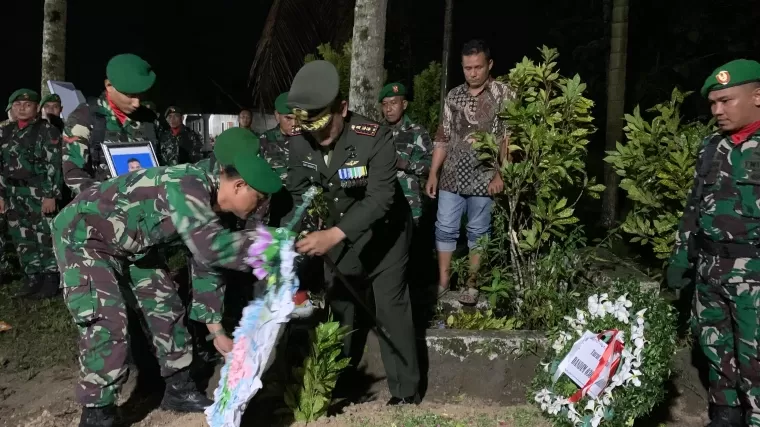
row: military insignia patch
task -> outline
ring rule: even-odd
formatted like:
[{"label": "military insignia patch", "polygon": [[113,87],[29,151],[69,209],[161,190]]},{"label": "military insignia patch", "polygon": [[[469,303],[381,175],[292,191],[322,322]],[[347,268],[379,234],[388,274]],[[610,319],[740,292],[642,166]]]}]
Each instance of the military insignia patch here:
[{"label": "military insignia patch", "polygon": [[303,109],[296,107],[297,108],[293,108],[293,113],[298,119],[303,121],[308,119],[309,115],[307,111]]},{"label": "military insignia patch", "polygon": [[358,161],[354,160],[353,161],[349,161],[345,163],[345,166],[354,166],[359,163]]},{"label": "military insignia patch", "polygon": [[396,85],[395,84],[392,88],[392,89],[394,93],[398,93],[399,91],[399,87]]},{"label": "military insignia patch", "polygon": [[716,75],[716,79],[720,84],[725,85],[729,83],[731,79],[730,73],[726,71],[721,71]]},{"label": "military insignia patch", "polygon": [[377,133],[379,129],[379,124],[363,124],[361,125],[351,125],[351,128],[356,134],[374,137]]},{"label": "military insignia patch", "polygon": [[366,166],[356,166],[358,167],[342,168],[338,172],[342,188],[349,188],[366,186],[368,173]]},{"label": "military insignia patch", "polygon": [[302,128],[299,126],[294,126],[291,132],[293,136],[301,135],[302,133]]}]

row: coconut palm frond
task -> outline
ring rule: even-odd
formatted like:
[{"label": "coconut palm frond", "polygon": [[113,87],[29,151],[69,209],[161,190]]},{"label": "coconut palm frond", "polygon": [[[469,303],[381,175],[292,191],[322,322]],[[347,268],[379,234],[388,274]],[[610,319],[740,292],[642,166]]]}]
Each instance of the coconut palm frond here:
[{"label": "coconut palm frond", "polygon": [[282,92],[288,90],[295,73],[303,63],[305,55],[316,51],[316,47],[321,43],[330,42],[337,17],[335,0],[310,1],[296,0],[274,0],[266,20],[250,72],[249,85],[252,89],[254,102],[257,107],[267,107],[272,105],[276,97]]}]

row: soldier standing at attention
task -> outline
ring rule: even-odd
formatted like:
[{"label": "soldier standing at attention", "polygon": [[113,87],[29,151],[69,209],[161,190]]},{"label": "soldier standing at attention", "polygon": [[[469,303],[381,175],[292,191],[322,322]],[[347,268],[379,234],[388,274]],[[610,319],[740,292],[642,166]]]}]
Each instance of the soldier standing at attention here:
[{"label": "soldier standing at attention", "polygon": [[[347,102],[339,98],[339,76],[334,66],[326,61],[313,61],[303,66],[294,79],[288,97],[288,106],[292,108],[303,133],[290,139],[290,147],[287,186],[298,206],[303,193],[311,186],[316,185],[323,189],[330,213],[323,220],[326,229],[309,233],[295,245],[299,253],[314,256],[329,256],[357,288],[372,286],[378,320],[387,330],[391,339],[380,337],[381,351],[391,395],[389,405],[418,403],[419,370],[409,291],[405,278],[412,221],[410,209],[396,178],[396,155],[392,142],[392,134],[389,129],[347,110]],[[337,320],[353,329],[355,309],[349,298],[338,293],[337,277],[328,277],[331,305]],[[351,350],[351,334],[344,344],[344,353]]]},{"label": "soldier standing at attention", "polygon": [[760,63],[747,60],[736,60],[717,68],[706,81],[700,93],[710,100],[712,114],[717,120],[720,131],[704,139],[697,163],[694,185],[680,223],[674,251],[670,258],[666,276],[670,286],[679,289],[689,285],[696,278],[694,318],[699,343],[709,363],[709,394],[711,427],[738,426],[760,426],[760,298],[760,205],[760,79]]},{"label": "soldier standing at attention", "polygon": [[76,195],[89,186],[110,178],[110,173],[101,146],[104,141],[113,142],[131,142],[137,140],[151,141],[155,149],[157,139],[153,122],[155,115],[146,108],[141,108],[140,97],[153,86],[156,76],[148,63],[138,56],[131,54],[120,54],[111,59],[106,68],[105,92],[92,103],[79,105],[67,118],[64,129],[63,160],[63,178],[65,183]]},{"label": "soldier standing at attention", "polygon": [[[295,125],[295,117],[292,111],[287,105],[288,91],[279,95],[275,101],[275,119],[279,122],[277,126],[267,131],[259,137],[262,152],[267,161],[284,182],[286,183],[289,153],[289,140],[294,136],[300,134],[300,130]],[[282,218],[293,208],[292,200],[285,187],[277,194],[273,195],[267,220],[271,226],[279,226]]]},{"label": "soldier standing at attention", "polygon": [[76,389],[77,400],[84,406],[79,427],[108,427],[113,426],[118,389],[126,378],[127,324],[125,303],[118,277],[128,270],[130,281],[128,287],[138,302],[151,333],[163,376],[167,384],[161,407],[167,410],[186,412],[201,412],[213,402],[199,392],[189,374],[192,352],[188,333],[182,321],[185,309],[174,285],[165,269],[146,268],[140,264],[148,250],[161,246],[184,243],[193,254],[192,278],[193,298],[189,310],[191,319],[205,323],[217,350],[224,355],[232,350],[232,342],[221,326],[224,288],[215,267],[247,271],[247,253],[256,236],[256,231],[229,232],[220,225],[215,209],[247,218],[267,195],[278,191],[282,185],[279,178],[255,151],[241,150],[241,139],[255,137],[250,133],[230,128],[218,137],[215,154],[222,168],[217,176],[190,164],[145,169],[122,175],[85,189],[55,219],[53,228],[56,258],[63,273],[64,300],[79,330],[80,362],[80,379]]},{"label": "soldier standing at attention", "polygon": [[63,123],[60,117],[62,112],[62,106],[60,96],[56,94],[50,94],[44,97],[43,97],[39,105],[40,114],[43,119],[47,120],[57,128],[59,132],[63,132]]},{"label": "soldier standing at attention", "polygon": [[57,208],[56,200],[61,198],[61,137],[59,131],[46,121],[38,118],[39,95],[34,91],[27,89],[18,89],[9,99],[16,121],[4,126],[0,143],[0,212],[4,212],[9,232],[17,251],[20,264],[27,278],[25,285],[19,295],[36,299],[53,297],[57,294],[59,281],[58,270],[53,253],[53,244],[50,231],[50,223]]},{"label": "soldier standing at attention", "polygon": [[204,143],[202,138],[198,133],[184,125],[182,121],[183,112],[177,107],[171,105],[166,111],[164,115],[168,124],[169,128],[161,133],[159,140],[159,150],[160,164],[163,166],[171,166],[179,164],[191,163],[195,163],[199,161],[203,158],[202,152]]}]

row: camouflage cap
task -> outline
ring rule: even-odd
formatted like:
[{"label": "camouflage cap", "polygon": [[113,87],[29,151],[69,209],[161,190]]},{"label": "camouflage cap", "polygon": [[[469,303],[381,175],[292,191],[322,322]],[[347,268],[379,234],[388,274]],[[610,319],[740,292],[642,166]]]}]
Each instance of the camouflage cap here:
[{"label": "camouflage cap", "polygon": [[276,193],[283,186],[280,178],[269,165],[265,159],[260,156],[259,140],[251,131],[237,127],[225,130],[216,139],[214,147],[214,156],[221,166],[231,166],[235,168],[246,183],[257,191],[268,194]]},{"label": "camouflage cap", "polygon": [[181,116],[183,115],[183,111],[178,107],[174,106],[171,106],[166,109],[164,116],[165,118],[169,116],[171,114],[178,114]]},{"label": "camouflage cap", "polygon": [[701,94],[705,97],[711,92],[715,90],[720,90],[755,82],[760,82],[760,64],[756,61],[743,59],[739,59],[730,62],[714,70],[710,77],[707,78],[701,90]]},{"label": "camouflage cap", "polygon": [[156,79],[156,75],[149,64],[139,56],[132,54],[121,54],[113,57],[108,63],[106,69],[107,78],[116,90],[124,94],[139,94],[148,91],[153,85]]},{"label": "camouflage cap", "polygon": [[304,131],[316,131],[322,129],[330,122],[332,104],[338,97],[340,86],[340,80],[337,70],[334,65],[327,61],[317,60],[305,64],[298,72],[294,78],[287,100],[287,106],[292,108],[298,123]]},{"label": "camouflage cap", "polygon": [[389,83],[382,88],[379,94],[378,98],[378,102],[382,102],[384,98],[389,97],[402,96],[406,96],[406,89],[404,85],[400,83]]},{"label": "camouflage cap", "polygon": [[39,102],[40,98],[39,94],[37,92],[30,89],[18,89],[12,93],[8,100],[8,103],[6,111],[9,111],[15,101],[23,100],[35,102]]},{"label": "camouflage cap", "polygon": [[49,94],[47,95],[41,99],[40,104],[41,105],[43,105],[49,102],[56,102],[60,104],[61,103],[61,99],[59,95],[57,94]]},{"label": "camouflage cap", "polygon": [[293,114],[292,109],[288,107],[287,103],[288,97],[289,92],[284,92],[276,98],[274,103],[276,112],[283,115]]}]

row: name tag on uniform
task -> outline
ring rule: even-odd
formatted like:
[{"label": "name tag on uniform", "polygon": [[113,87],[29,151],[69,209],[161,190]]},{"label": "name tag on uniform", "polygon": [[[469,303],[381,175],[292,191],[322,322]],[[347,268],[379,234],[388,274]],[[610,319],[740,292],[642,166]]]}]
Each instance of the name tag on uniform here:
[{"label": "name tag on uniform", "polygon": [[343,168],[338,171],[339,176],[341,183],[341,188],[352,188],[367,185],[367,166],[356,166],[358,167]]},{"label": "name tag on uniform", "polygon": [[304,161],[303,160],[302,165],[305,167],[313,170],[317,170],[317,166],[316,164]]}]

